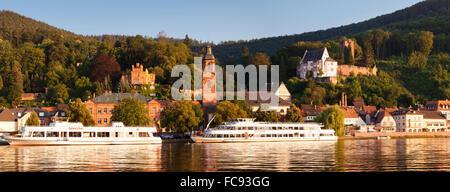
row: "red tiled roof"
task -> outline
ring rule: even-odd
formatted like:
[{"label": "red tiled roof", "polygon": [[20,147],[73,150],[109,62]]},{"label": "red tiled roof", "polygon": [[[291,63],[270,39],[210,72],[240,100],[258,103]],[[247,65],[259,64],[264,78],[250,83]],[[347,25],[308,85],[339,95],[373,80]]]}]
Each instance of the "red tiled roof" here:
[{"label": "red tiled roof", "polygon": [[341,107],[341,109],[344,113],[344,118],[359,118],[358,114],[356,112],[353,108],[348,108],[342,109]]}]

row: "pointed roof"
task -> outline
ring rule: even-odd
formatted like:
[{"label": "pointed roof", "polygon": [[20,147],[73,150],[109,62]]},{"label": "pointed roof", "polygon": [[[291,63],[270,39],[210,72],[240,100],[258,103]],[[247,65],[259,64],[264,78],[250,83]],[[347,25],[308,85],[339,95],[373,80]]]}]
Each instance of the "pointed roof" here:
[{"label": "pointed roof", "polygon": [[206,53],[203,58],[203,60],[214,60],[215,58],[212,52],[212,51],[211,47],[208,43]]},{"label": "pointed roof", "polygon": [[16,118],[8,108],[3,109],[0,113],[0,121],[15,121]]},{"label": "pointed roof", "polygon": [[309,62],[307,61],[312,61],[314,62],[322,59],[323,54],[324,56],[325,51],[327,51],[325,47],[324,49],[315,50],[311,50],[311,51],[306,50],[301,62],[304,63]]}]

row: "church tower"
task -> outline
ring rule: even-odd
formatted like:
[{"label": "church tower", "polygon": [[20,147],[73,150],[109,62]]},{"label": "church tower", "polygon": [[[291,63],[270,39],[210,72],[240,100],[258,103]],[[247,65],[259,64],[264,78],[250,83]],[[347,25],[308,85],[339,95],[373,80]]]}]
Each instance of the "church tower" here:
[{"label": "church tower", "polygon": [[[203,58],[202,69],[203,69],[202,80],[202,92],[203,90],[202,98],[202,102],[205,118],[205,127],[207,124],[213,116],[213,114],[215,111],[217,103],[216,92],[216,85],[215,83],[216,79],[215,68],[215,64],[216,64],[214,55],[212,53],[211,46],[208,44],[207,48],[206,53]],[[205,70],[211,70],[206,72],[205,71]],[[209,67],[209,69],[206,68]]]}]

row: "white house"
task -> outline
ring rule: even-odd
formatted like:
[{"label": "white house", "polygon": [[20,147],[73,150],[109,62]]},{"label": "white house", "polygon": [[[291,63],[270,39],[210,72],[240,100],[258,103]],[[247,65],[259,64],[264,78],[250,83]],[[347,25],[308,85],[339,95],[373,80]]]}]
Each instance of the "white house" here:
[{"label": "white house", "polygon": [[297,75],[302,79],[308,79],[308,71],[313,78],[321,78],[331,82],[336,83],[337,79],[336,80],[337,74],[338,66],[336,61],[330,57],[328,53],[327,48],[309,51],[307,49],[304,54],[304,55],[297,68]]}]

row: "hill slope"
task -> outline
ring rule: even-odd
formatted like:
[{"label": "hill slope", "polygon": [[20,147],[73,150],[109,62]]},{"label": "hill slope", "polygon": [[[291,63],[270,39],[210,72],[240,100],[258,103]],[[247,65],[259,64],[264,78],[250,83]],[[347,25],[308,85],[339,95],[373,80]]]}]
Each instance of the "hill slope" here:
[{"label": "hill slope", "polygon": [[33,19],[20,15],[11,11],[2,10],[0,13],[0,39],[9,40],[13,45],[17,46],[25,42],[30,41],[36,44],[40,43],[46,38],[51,38],[58,34],[63,36],[63,38],[68,39],[80,39],[84,38],[83,36],[61,29],[51,26],[43,22],[37,21]]},{"label": "hill slope", "polygon": [[[281,48],[285,46],[290,45],[299,41],[318,41],[336,39],[342,36],[349,36],[363,32],[372,29],[379,28],[389,30],[397,30],[408,31],[423,30],[432,31],[435,35],[442,34],[447,34],[450,29],[450,13],[449,8],[450,0],[428,0],[416,4],[410,7],[388,14],[376,17],[372,19],[357,23],[323,30],[294,35],[265,38],[247,41],[243,41],[235,42],[231,41],[220,44],[213,47],[215,55],[220,61],[225,61],[226,57],[231,55],[238,59],[243,46],[248,46],[252,53],[259,52],[263,52],[269,55],[273,55]],[[202,48],[199,46],[195,46],[192,51],[198,51]]]}]

